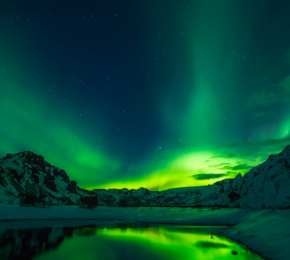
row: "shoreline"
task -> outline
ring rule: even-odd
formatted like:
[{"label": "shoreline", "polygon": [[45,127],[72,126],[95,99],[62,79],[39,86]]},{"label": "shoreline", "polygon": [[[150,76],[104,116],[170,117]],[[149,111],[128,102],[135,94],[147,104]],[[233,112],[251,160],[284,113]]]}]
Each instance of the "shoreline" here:
[{"label": "shoreline", "polygon": [[17,205],[0,205],[0,228],[20,228],[36,227],[40,228],[43,227],[75,225],[91,225],[99,223],[97,222],[118,223],[133,222],[143,224],[207,226],[227,226],[229,227],[222,235],[246,247],[253,252],[266,259],[280,260],[289,258],[290,252],[289,243],[290,245],[290,210],[255,210],[235,208],[205,208],[196,208],[150,207],[114,207],[100,206],[93,210],[80,208],[76,206],[53,207],[45,208],[21,207]]},{"label": "shoreline", "polygon": [[245,244],[244,244],[238,240],[236,240],[230,237],[228,237],[223,234],[222,236],[226,237],[226,238],[230,239],[236,243],[237,244],[246,249],[259,256],[263,259],[268,260],[272,260],[272,259],[267,257],[264,255],[263,254],[263,253],[257,251]]}]

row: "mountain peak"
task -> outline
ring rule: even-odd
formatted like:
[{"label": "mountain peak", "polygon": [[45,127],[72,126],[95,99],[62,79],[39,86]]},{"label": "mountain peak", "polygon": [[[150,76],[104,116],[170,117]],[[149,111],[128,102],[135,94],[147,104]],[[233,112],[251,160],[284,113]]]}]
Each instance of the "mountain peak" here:
[{"label": "mountain peak", "polygon": [[83,189],[78,189],[76,181],[71,181],[65,171],[56,167],[45,161],[43,156],[34,153],[29,151],[24,151],[13,154],[8,154],[0,160],[0,202],[2,198],[12,200],[16,198],[20,198],[20,202],[27,202],[27,198],[35,198],[31,201],[41,204],[50,204],[54,205],[65,204],[78,204],[82,196],[86,196],[97,195]]},{"label": "mountain peak", "polygon": [[[97,197],[100,205],[113,206],[218,206],[263,209],[264,208],[290,208],[290,145],[287,145],[283,151],[276,155],[270,155],[266,161],[259,165],[253,168],[243,176],[239,172],[234,179],[225,179],[208,186],[201,187],[201,189],[180,191],[175,193],[165,192],[150,191],[144,188],[133,190],[124,189],[120,190],[116,189],[87,191],[78,187],[76,181],[71,181],[65,171],[51,165],[45,161],[43,156],[27,151],[14,154],[9,154],[0,160],[0,199],[6,203],[12,200],[14,204],[17,199],[21,202],[26,201],[35,201],[46,204],[53,205],[87,203],[95,202]],[[82,199],[89,196],[93,198]],[[1,198],[6,198],[6,202]]]},{"label": "mountain peak", "polygon": [[288,145],[283,149],[282,153],[286,153],[285,152],[289,153],[290,151],[290,144]]}]

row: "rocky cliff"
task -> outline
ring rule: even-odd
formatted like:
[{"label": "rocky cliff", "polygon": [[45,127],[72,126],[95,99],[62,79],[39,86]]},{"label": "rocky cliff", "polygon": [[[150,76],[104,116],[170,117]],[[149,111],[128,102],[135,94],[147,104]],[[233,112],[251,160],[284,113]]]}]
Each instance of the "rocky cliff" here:
[{"label": "rocky cliff", "polygon": [[54,205],[75,205],[77,204],[85,206],[87,204],[82,202],[86,197],[90,197],[94,204],[96,204],[96,194],[86,190],[78,188],[76,181],[71,181],[65,171],[53,166],[44,160],[44,157],[35,154],[31,152],[26,151],[14,154],[7,154],[4,158],[0,159],[0,202],[13,204],[18,203],[24,205],[33,205],[37,206]]}]

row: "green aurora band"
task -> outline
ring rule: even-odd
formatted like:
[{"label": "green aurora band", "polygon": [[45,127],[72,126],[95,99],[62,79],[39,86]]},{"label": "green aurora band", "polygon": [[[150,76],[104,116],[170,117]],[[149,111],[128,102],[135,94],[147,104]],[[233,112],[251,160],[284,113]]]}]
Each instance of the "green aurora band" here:
[{"label": "green aurora band", "polygon": [[[165,4],[144,6],[144,12],[148,12],[148,23],[156,25],[157,30],[166,31],[168,26],[179,32],[174,42],[183,44],[183,51],[188,54],[181,65],[184,70],[167,72],[173,89],[179,88],[181,100],[175,100],[174,93],[163,96],[159,110],[160,122],[165,130],[152,150],[144,160],[131,164],[126,174],[119,174],[126,162],[121,157],[109,152],[117,144],[111,143],[104,127],[106,120],[101,117],[93,119],[97,123],[92,126],[89,118],[81,119],[80,104],[67,104],[59,101],[57,89],[66,86],[66,82],[59,82],[55,72],[40,74],[35,73],[33,63],[37,62],[37,51],[28,44],[30,40],[29,36],[21,38],[21,48],[13,50],[9,49],[10,42],[18,40],[16,36],[0,43],[1,58],[0,79],[1,92],[0,99],[0,155],[28,150],[43,155],[48,162],[66,171],[72,180],[76,180],[81,188],[135,188],[144,187],[156,190],[179,187],[207,185],[226,178],[234,178],[240,171],[243,175],[252,167],[264,161],[271,154],[280,152],[290,141],[290,47],[272,51],[270,62],[279,57],[280,63],[266,66],[263,57],[266,47],[259,52],[254,52],[255,33],[263,22],[262,18],[258,18],[254,15],[259,12],[261,17],[267,16],[267,5],[253,4],[249,10],[248,19],[244,20],[244,14],[240,12],[240,2],[216,1],[198,1],[191,11],[184,13],[184,4],[165,6]],[[269,30],[275,31],[284,22],[276,21]],[[167,13],[171,14],[169,26],[167,19],[161,20]],[[173,50],[165,45],[164,51],[167,55]],[[156,10],[156,14],[152,14],[149,10]],[[290,43],[288,35],[285,43]],[[55,89],[52,82],[57,82]],[[282,31],[280,41],[284,36]],[[289,8],[284,12],[290,13]],[[246,82],[245,78],[251,79]]]}]

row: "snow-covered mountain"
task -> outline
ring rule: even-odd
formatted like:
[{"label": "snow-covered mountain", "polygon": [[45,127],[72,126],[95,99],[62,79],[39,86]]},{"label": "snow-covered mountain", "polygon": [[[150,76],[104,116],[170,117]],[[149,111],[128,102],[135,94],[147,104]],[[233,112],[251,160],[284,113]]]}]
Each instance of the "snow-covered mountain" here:
[{"label": "snow-covered mountain", "polygon": [[12,154],[8,154],[4,157],[0,159],[0,203],[4,203],[13,204],[18,203],[24,205],[71,205],[82,204],[88,201],[96,204],[97,202],[96,194],[92,192],[79,188],[76,181],[71,181],[65,171],[53,166],[44,160],[44,157],[28,151]]},{"label": "snow-covered mountain", "polygon": [[135,190],[129,190],[125,189],[119,190],[115,189],[103,190],[99,189],[94,191],[98,194],[99,205],[130,206],[212,206],[235,207],[260,209],[267,208],[290,208],[290,144],[282,152],[277,155],[272,155],[263,163],[258,166],[253,168],[242,177],[240,173],[233,179],[225,179],[208,186],[203,186],[198,189],[188,189],[180,192],[172,190],[157,192],[159,191],[152,191],[142,188]]},{"label": "snow-covered mountain", "polygon": [[258,166],[253,168],[242,177],[240,173],[233,179],[227,179],[217,182],[212,185],[197,187],[197,188],[161,191],[150,191],[146,188],[134,189],[130,190],[126,189],[97,189],[90,191],[77,187],[76,181],[70,181],[66,173],[44,161],[44,158],[31,152],[24,152],[11,155],[9,154],[0,160],[0,202],[5,203],[22,203],[37,198],[37,202],[54,205],[92,203],[93,205],[97,200],[99,205],[110,206],[212,206],[235,207],[261,209],[266,208],[290,208],[290,144],[278,155],[272,155],[263,163]]}]

